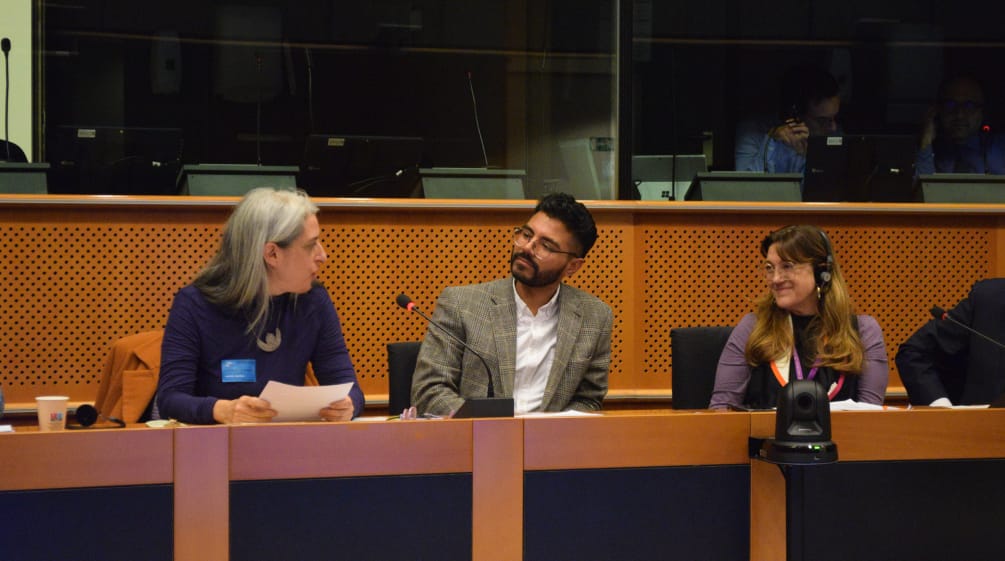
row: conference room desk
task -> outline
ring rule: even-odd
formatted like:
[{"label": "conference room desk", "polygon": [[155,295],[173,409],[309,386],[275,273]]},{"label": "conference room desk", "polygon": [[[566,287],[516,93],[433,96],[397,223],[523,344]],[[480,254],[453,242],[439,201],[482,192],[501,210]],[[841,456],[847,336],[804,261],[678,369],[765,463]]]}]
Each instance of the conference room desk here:
[{"label": "conference room desk", "polygon": [[[349,559],[526,560],[545,559],[779,559],[784,553],[785,485],[778,467],[749,459],[749,436],[772,436],[774,417],[768,414],[661,411],[613,411],[602,416],[395,422],[309,423],[41,433],[29,430],[0,435],[1,559]],[[1004,518],[1005,412],[998,410],[919,410],[833,414],[833,427],[841,461],[833,466],[812,466],[828,483],[815,490],[824,506],[813,520],[837,517],[822,528],[836,536],[828,545],[846,553],[860,540],[885,540],[884,556],[844,555],[843,559],[920,559],[940,557],[888,554],[912,551],[904,540],[952,539],[938,551],[986,552],[970,543],[985,538],[988,528]],[[973,530],[939,528],[957,518],[973,525]],[[972,511],[945,510],[967,500]]]},{"label": "conference room desk", "polygon": [[[1002,559],[1001,529],[1005,514],[1005,409],[917,409],[868,412],[834,412],[831,416],[833,441],[837,444],[839,461],[833,464],[790,468],[788,489],[780,466],[757,460],[751,461],[751,561],[786,559],[786,491],[797,494],[797,520],[802,522],[790,560],[893,560]],[[773,413],[751,414],[751,435],[770,439],[776,427]]]},{"label": "conference room desk", "polygon": [[41,433],[33,430],[0,435],[0,512],[4,513],[0,527],[0,559],[129,559],[170,560],[172,548],[172,510],[175,455],[174,446],[175,435],[172,431],[132,428],[110,431],[72,431]]},{"label": "conference room desk", "polygon": [[[684,552],[684,558],[736,559],[747,556],[749,522],[748,415],[699,412],[626,412],[601,416],[294,425],[232,427],[230,438],[230,552],[233,559],[316,558],[324,554],[347,559],[473,559],[477,560],[640,559],[664,557],[668,548]],[[729,527],[729,540],[720,535]]]}]

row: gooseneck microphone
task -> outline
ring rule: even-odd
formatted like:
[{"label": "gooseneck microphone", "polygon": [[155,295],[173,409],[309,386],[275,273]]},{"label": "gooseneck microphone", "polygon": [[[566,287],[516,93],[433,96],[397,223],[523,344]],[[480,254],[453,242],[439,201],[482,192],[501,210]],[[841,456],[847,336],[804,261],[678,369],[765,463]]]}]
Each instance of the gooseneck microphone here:
[{"label": "gooseneck microphone", "polygon": [[[409,297],[402,293],[396,299],[396,303],[402,308],[416,313],[451,339],[470,351],[481,360],[486,372],[487,380],[487,398],[466,398],[462,406],[453,414],[453,418],[498,417],[512,417],[514,413],[514,399],[504,397],[495,397],[491,370],[484,356],[430,317],[423,313]],[[458,388],[460,388],[460,380],[458,380]],[[463,377],[463,369],[460,376]]]},{"label": "gooseneck microphone", "polygon": [[480,126],[476,98],[472,80],[472,75],[471,71],[466,71],[467,79],[472,100],[472,104],[475,124],[482,150],[485,167],[488,168],[489,166],[484,140]]},{"label": "gooseneck microphone", "polygon": [[263,57],[259,52],[255,52],[256,70],[257,68],[256,79],[257,96],[256,107],[256,126],[255,137],[256,157],[257,165],[262,166],[261,145],[261,122],[262,100],[262,69]]},{"label": "gooseneck microphone", "polygon": [[986,175],[991,173],[988,166],[988,154],[990,141],[991,129],[989,125],[985,124],[981,126],[980,133],[980,140],[983,163],[984,173]]},{"label": "gooseneck microphone", "polygon": [[492,372],[483,356],[477,351],[437,322],[433,320],[419,309],[413,301],[406,295],[402,293],[396,299],[396,303],[401,307],[409,311],[415,312],[450,338],[470,351],[480,359],[485,369],[488,380],[487,385],[487,397],[491,398],[494,397],[494,390],[492,378]]},{"label": "gooseneck microphone", "polygon": [[0,40],[0,48],[4,54],[5,80],[4,109],[4,137],[6,153],[6,157],[5,161],[11,161],[9,135],[9,87],[10,83],[9,72],[9,53],[11,49],[11,42],[9,38],[5,37]]},{"label": "gooseneck microphone", "polygon": [[962,328],[967,331],[988,341],[1001,348],[1005,349],[1005,344],[994,339],[985,334],[978,331],[963,323],[958,321],[941,308],[936,306],[929,311],[936,319],[948,321]]},{"label": "gooseneck microphone", "polygon": [[315,126],[313,92],[313,63],[311,49],[308,47],[304,49],[306,65],[307,83],[308,124],[308,134],[313,134],[315,131]]}]

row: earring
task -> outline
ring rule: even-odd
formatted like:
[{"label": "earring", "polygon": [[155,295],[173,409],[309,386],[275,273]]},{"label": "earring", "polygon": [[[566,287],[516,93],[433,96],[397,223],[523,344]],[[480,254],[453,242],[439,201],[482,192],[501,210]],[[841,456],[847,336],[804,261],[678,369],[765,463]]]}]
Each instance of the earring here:
[{"label": "earring", "polygon": [[818,301],[821,299],[821,287],[818,285],[816,288],[816,290]]}]

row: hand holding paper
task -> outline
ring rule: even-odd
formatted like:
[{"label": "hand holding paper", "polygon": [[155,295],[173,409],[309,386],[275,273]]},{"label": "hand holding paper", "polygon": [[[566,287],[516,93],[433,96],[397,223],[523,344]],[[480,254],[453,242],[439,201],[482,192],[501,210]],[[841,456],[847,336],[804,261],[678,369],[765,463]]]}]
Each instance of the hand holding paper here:
[{"label": "hand holding paper", "polygon": [[[259,397],[268,401],[277,414],[272,420],[276,422],[291,421],[304,421],[319,420],[321,410],[346,399],[352,386],[352,382],[333,385],[311,386],[295,386],[273,381],[269,381]],[[341,417],[339,403],[332,410],[331,421]],[[349,403],[350,419],[352,408],[351,399]]]}]

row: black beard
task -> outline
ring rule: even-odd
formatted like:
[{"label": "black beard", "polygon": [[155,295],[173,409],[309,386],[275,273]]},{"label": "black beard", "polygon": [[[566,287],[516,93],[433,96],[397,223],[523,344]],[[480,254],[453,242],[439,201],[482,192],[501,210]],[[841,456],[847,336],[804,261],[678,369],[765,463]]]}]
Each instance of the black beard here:
[{"label": "black beard", "polygon": [[[525,252],[514,252],[511,258],[511,272],[517,281],[527,286],[534,287],[540,287],[552,284],[561,278],[562,271],[556,271],[545,276],[541,276],[540,269],[532,256]],[[513,265],[518,257],[521,257],[530,264],[534,271],[533,275],[528,276],[516,270]]]}]

